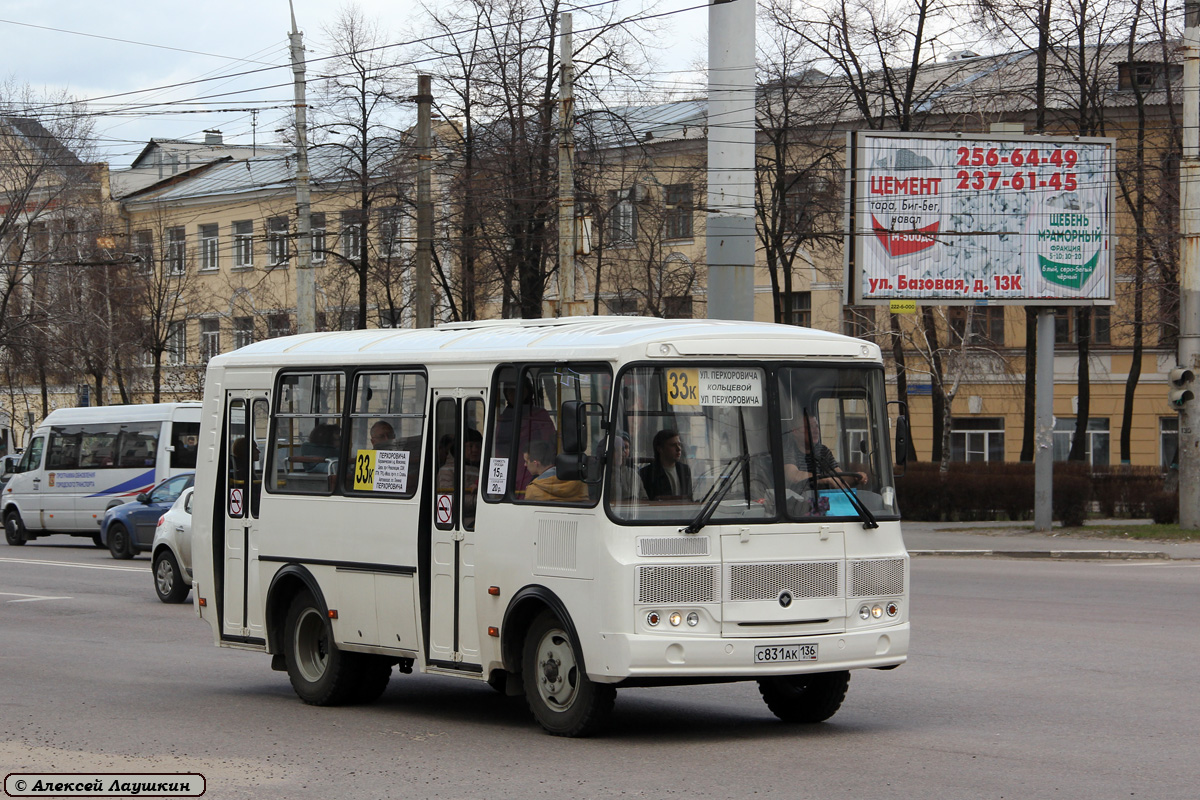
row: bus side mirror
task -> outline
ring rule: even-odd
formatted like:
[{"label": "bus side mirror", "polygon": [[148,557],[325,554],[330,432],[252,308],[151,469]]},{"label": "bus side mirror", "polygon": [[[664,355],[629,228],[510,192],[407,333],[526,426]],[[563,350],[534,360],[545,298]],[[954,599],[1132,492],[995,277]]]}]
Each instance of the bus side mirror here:
[{"label": "bus side mirror", "polygon": [[896,401],[889,401],[888,406],[895,405],[899,413],[896,419],[895,430],[895,441],[894,460],[896,465],[901,466],[906,465],[910,443],[910,430],[907,418],[907,404]]},{"label": "bus side mirror", "polygon": [[910,436],[909,426],[906,417],[901,416],[897,418],[896,423],[895,446],[895,463],[902,466],[906,464],[908,455]]},{"label": "bus side mirror", "polygon": [[572,400],[563,403],[561,414],[561,429],[562,453],[566,455],[579,455],[585,453],[587,442],[587,404],[582,401]]}]

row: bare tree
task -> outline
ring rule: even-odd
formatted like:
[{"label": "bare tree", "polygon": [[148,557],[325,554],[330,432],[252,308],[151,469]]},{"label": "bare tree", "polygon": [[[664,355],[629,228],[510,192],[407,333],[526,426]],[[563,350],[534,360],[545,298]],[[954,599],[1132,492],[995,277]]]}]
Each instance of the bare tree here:
[{"label": "bare tree", "polygon": [[342,185],[355,194],[355,206],[341,213],[340,246],[328,249],[327,257],[352,271],[357,279],[357,328],[367,327],[369,288],[374,262],[372,244],[377,239],[377,218],[373,211],[378,204],[396,200],[396,185],[387,179],[392,174],[391,165],[398,152],[397,113],[403,97],[399,92],[404,75],[396,54],[375,22],[367,20],[359,6],[345,6],[325,34],[332,56],[322,63],[324,68],[318,80],[320,105],[314,116],[314,131],[326,138],[315,158],[336,160],[336,175]]}]

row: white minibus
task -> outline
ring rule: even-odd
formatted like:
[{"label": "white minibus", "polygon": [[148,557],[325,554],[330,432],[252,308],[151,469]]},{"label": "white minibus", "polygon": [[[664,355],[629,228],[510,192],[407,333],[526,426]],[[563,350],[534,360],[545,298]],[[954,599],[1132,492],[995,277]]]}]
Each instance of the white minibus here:
[{"label": "white minibus", "polygon": [[60,533],[90,537],[100,547],[100,523],[107,508],[131,501],[169,476],[195,469],[199,434],[201,403],[195,402],[55,409],[35,430],[15,472],[2,491],[2,508],[7,544],[21,545],[40,536]]},{"label": "white minibus", "polygon": [[[909,636],[909,560],[903,543],[893,477],[884,369],[878,345],[836,334],[765,323],[600,317],[455,323],[425,330],[371,330],[312,334],[267,340],[212,359],[208,368],[193,513],[194,602],[219,646],[267,652],[304,701],[316,705],[370,702],[382,694],[394,667],[485,682],[510,695],[524,695],[537,721],[553,735],[584,736],[605,723],[619,688],[754,680],[772,713],[793,722],[820,722],[838,711],[854,668],[892,669],[906,661]],[[896,437],[907,437],[907,423],[896,416]]]}]

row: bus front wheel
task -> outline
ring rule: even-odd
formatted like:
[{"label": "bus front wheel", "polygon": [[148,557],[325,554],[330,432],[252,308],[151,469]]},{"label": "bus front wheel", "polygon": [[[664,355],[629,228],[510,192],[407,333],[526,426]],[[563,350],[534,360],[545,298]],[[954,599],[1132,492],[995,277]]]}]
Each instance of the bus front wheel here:
[{"label": "bus front wheel", "polygon": [[6,541],[8,545],[15,546],[24,545],[28,538],[24,524],[19,512],[14,510],[8,512],[4,519],[5,533]]},{"label": "bus front wheel", "polygon": [[309,592],[303,591],[293,599],[286,617],[284,633],[284,652],[287,671],[292,685],[298,696],[306,703],[320,706],[341,704],[352,701],[359,684],[358,675],[360,663],[355,654],[342,651],[334,644],[332,628],[326,612]]},{"label": "bus front wheel", "polygon": [[849,670],[839,672],[821,673],[765,678],[758,681],[760,692],[769,709],[781,720],[792,723],[818,723],[827,720],[837,712],[846,695],[850,678]]},{"label": "bus front wheel", "polygon": [[527,701],[535,718],[548,733],[561,736],[578,737],[590,735],[601,728],[611,713],[615,700],[616,689],[611,686],[592,682],[586,675],[579,661],[577,647],[561,622],[549,611],[544,611],[533,622],[527,634],[522,661],[522,675]]}]

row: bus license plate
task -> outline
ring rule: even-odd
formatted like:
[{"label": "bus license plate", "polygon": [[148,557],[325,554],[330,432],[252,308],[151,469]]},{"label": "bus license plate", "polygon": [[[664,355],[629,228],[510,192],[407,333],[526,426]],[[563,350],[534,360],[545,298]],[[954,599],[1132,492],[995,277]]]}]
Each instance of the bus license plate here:
[{"label": "bus license plate", "polygon": [[754,663],[759,664],[765,664],[812,661],[818,660],[818,644],[788,644],[786,645],[756,646],[754,650]]}]

